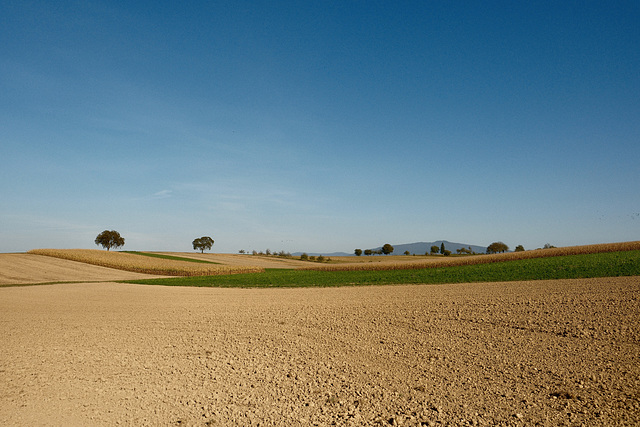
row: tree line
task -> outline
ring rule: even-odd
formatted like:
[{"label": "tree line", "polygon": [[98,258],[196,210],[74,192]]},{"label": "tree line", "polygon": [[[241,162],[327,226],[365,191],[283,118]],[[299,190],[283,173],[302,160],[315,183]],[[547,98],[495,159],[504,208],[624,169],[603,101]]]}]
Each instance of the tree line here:
[{"label": "tree line", "polygon": [[[361,256],[364,254],[365,256],[378,255],[387,255],[393,252],[393,246],[389,244],[384,244],[381,249],[369,249],[363,250],[358,248],[353,251],[356,256]],[[509,251],[509,247],[504,243],[500,241],[491,243],[487,248],[485,253],[489,254],[503,253]],[[426,252],[425,255],[433,255],[440,254],[446,256],[451,255],[451,251],[446,249],[443,241],[440,246],[434,245],[430,247],[430,251]],[[460,248],[455,251],[460,255],[476,255],[477,253],[470,246],[467,248]],[[516,252],[525,251],[524,247],[522,245],[518,245],[515,249]],[[553,246],[548,243],[544,245],[544,249],[553,248]],[[409,255],[409,251],[405,251],[404,254]]]},{"label": "tree line", "polygon": [[372,249],[367,249],[363,251],[362,249],[355,249],[354,253],[356,256],[360,256],[364,253],[365,256],[378,255],[383,255],[381,254],[387,255],[391,254],[394,250],[393,246],[387,243],[380,247],[382,248],[376,250]]},{"label": "tree line", "polygon": [[[355,249],[353,253],[357,256],[361,256],[364,254],[365,256],[378,255],[388,255],[394,252],[394,247],[386,242],[380,249],[367,249],[363,251],[362,249]],[[444,255],[449,255],[452,253],[446,249],[443,242],[440,247],[436,246],[431,246],[430,251],[425,253],[425,255],[431,255],[435,254],[440,253]],[[405,251],[403,255],[410,255],[409,251]]]}]

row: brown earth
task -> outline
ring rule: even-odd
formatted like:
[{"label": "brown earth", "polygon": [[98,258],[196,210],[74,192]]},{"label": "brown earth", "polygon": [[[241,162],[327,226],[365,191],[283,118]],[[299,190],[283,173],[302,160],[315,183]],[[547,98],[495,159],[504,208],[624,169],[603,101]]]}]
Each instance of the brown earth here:
[{"label": "brown earth", "polygon": [[142,278],[165,277],[130,272],[61,259],[46,256],[22,253],[6,253],[0,255],[0,285],[25,284],[60,282],[83,281],[131,280]]},{"label": "brown earth", "polygon": [[640,425],[640,277],[500,283],[339,288],[263,289],[180,288],[109,283],[65,284],[0,288],[0,425],[420,425]]}]

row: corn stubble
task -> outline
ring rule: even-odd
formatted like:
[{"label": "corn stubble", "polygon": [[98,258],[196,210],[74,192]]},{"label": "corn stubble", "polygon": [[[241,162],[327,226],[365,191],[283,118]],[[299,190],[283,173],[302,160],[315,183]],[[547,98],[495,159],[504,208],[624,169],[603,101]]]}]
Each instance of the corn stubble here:
[{"label": "corn stubble", "polygon": [[198,264],[190,262],[148,257],[135,254],[87,249],[36,249],[27,252],[31,254],[48,256],[111,268],[140,273],[173,276],[196,276],[253,273],[263,272],[264,268],[247,266],[233,266]]}]

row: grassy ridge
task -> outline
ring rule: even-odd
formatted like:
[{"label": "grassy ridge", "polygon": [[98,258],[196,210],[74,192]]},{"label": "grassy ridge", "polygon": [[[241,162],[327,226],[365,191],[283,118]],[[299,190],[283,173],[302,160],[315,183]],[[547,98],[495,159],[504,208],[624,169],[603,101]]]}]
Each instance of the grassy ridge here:
[{"label": "grassy ridge", "polygon": [[49,256],[57,258],[128,271],[155,275],[178,276],[203,276],[245,273],[254,273],[263,271],[261,267],[241,266],[214,265],[210,263],[195,263],[178,257],[174,259],[146,256],[140,256],[140,254],[132,253],[86,249],[36,249],[28,252],[30,254]]},{"label": "grassy ridge", "polygon": [[169,279],[155,279],[122,281],[126,283],[179,286],[222,287],[318,287],[397,284],[431,284],[559,279],[625,276],[640,276],[640,250],[559,256],[548,258],[535,258],[494,263],[421,269],[329,271],[267,269],[265,273],[249,274],[239,274],[231,276],[206,276]]},{"label": "grassy ridge", "polygon": [[120,251],[126,253],[145,256],[156,258],[171,260],[178,261],[184,261],[198,263],[212,264],[216,264],[220,265],[220,263],[198,259],[161,254],[148,252],[132,251]]}]

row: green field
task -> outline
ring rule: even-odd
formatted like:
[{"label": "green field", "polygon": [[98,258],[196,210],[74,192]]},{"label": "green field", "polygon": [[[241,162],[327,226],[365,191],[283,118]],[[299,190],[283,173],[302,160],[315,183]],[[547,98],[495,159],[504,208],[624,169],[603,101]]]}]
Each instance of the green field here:
[{"label": "green field", "polygon": [[640,250],[562,256],[546,258],[539,258],[462,266],[399,270],[367,271],[321,271],[268,269],[263,273],[259,273],[213,276],[199,276],[162,279],[152,279],[125,281],[123,283],[176,286],[219,287],[317,287],[408,284],[434,284],[536,280],[626,276],[640,276]]}]

